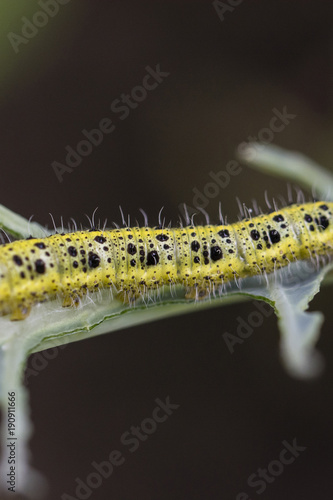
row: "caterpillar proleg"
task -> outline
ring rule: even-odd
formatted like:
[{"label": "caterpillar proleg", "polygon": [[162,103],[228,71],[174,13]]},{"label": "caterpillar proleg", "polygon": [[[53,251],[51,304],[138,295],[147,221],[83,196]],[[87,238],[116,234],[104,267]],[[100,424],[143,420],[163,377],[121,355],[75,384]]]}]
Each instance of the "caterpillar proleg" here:
[{"label": "caterpillar proleg", "polygon": [[126,295],[129,300],[134,300],[152,290],[157,290],[166,285],[183,285],[187,291],[187,298],[204,298],[213,290],[222,289],[223,285],[231,281],[262,274],[269,274],[293,261],[314,258],[321,255],[333,254],[333,203],[317,202],[289,206],[266,215],[260,215],[231,224],[196,226],[192,224],[185,227],[172,228],[160,227],[128,227],[105,230],[78,231],[70,233],[55,234],[44,238],[30,238],[0,245],[0,314],[10,314],[12,320],[24,319],[34,304],[60,296],[65,306],[75,305],[85,292],[110,287]]}]

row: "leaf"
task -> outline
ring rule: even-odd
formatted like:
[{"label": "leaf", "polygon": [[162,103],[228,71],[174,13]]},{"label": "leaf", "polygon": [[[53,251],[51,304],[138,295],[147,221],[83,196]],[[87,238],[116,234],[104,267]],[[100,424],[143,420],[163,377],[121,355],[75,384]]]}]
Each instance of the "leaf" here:
[{"label": "leaf", "polygon": [[[282,336],[281,341],[281,353],[286,367],[291,374],[298,377],[306,377],[318,375],[320,366],[318,354],[314,350],[322,320],[320,313],[305,313],[308,302],[318,290],[324,274],[331,266],[327,266],[319,271],[314,266],[307,269],[303,267],[304,261],[292,265],[289,269],[285,268],[268,277],[268,284],[265,277],[248,278],[243,281],[240,291],[235,283],[231,284],[230,289],[225,297],[212,297],[210,301],[198,303],[185,301],[183,289],[177,288],[172,296],[169,292],[159,301],[152,301],[145,305],[130,307],[116,300],[110,301],[110,292],[106,291],[85,298],[78,309],[64,309],[57,300],[36,306],[29,317],[21,322],[10,322],[8,318],[0,318],[0,363],[1,377],[0,398],[2,410],[7,411],[7,392],[15,392],[17,404],[16,416],[17,422],[16,434],[20,443],[20,453],[17,464],[20,474],[16,488],[36,499],[35,491],[42,491],[43,481],[28,465],[28,442],[32,429],[28,414],[28,399],[26,388],[21,384],[25,363],[29,353],[38,351],[51,347],[64,347],[67,343],[80,340],[104,333],[109,332],[182,313],[209,308],[241,300],[247,297],[265,301],[274,307],[278,314]],[[3,426],[1,435],[2,449],[6,449],[7,437],[7,428]],[[4,454],[0,474],[3,479],[6,463]]]},{"label": "leaf", "polygon": [[[320,285],[326,273],[333,269],[333,263],[327,264],[319,270],[316,262],[306,261],[300,261],[287,268],[283,268],[277,273],[269,277],[267,288],[262,291],[264,300],[268,301],[273,306],[278,317],[278,323],[281,335],[280,342],[280,354],[285,368],[291,376],[302,379],[315,377],[321,374],[324,364],[321,355],[314,349],[319,338],[320,328],[324,319],[321,312],[306,312],[309,303],[320,289]],[[254,290],[253,295],[259,292]]]},{"label": "leaf", "polygon": [[51,233],[39,224],[35,222],[31,222],[27,220],[23,217],[13,212],[7,208],[0,204],[0,228],[4,229],[8,233],[18,239],[22,239],[26,238],[30,236],[39,237],[44,237],[46,236]]},{"label": "leaf", "polygon": [[256,143],[249,143],[247,148],[243,148],[238,154],[240,160],[247,164],[247,165],[264,173],[293,181],[313,193],[317,198],[329,201],[333,201],[333,174],[322,167],[299,152],[288,151],[276,146]]}]

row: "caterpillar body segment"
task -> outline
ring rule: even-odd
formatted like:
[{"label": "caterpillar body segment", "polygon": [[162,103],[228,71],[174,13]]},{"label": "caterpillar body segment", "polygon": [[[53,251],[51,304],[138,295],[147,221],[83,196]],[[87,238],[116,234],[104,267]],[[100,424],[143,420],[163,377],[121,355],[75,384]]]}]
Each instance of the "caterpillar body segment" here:
[{"label": "caterpillar body segment", "polygon": [[93,291],[103,287],[112,287],[132,300],[151,290],[157,290],[165,285],[182,284],[187,290],[187,298],[203,298],[213,290],[219,290],[226,282],[265,273],[269,274],[291,262],[333,253],[333,203],[317,202],[300,205],[293,205],[267,215],[261,215],[228,225],[189,226],[182,228],[160,228],[138,227],[107,230],[93,230],[54,235],[44,238],[32,238],[17,241],[0,246],[0,314],[10,314],[12,319],[24,319],[34,304],[60,296],[65,306],[75,305],[87,291]]}]

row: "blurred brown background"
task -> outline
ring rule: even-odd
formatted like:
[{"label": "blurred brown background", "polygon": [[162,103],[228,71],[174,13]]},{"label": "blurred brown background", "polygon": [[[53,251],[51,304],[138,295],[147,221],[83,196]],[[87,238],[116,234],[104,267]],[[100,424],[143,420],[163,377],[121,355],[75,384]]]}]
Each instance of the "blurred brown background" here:
[{"label": "blurred brown background", "polygon": [[[297,115],[283,131],[274,135],[274,144],[303,152],[329,168],[333,157],[332,124],[332,10],[330,1],[244,1],[226,11],[222,22],[211,1],[105,1],[73,0],[59,7],[59,11],[32,37],[14,47],[8,37],[9,31],[22,36],[23,16],[30,20],[42,7],[36,2],[2,0],[0,10],[2,76],[0,82],[0,137],[1,165],[0,202],[14,211],[48,225],[50,211],[59,225],[61,216],[87,225],[85,214],[91,215],[97,206],[100,219],[121,222],[118,205],[128,214],[143,221],[138,208],[145,209],[153,226],[162,205],[167,219],[177,223],[180,202],[193,203],[193,188],[203,191],[211,171],[220,172],[235,155],[236,146],[268,125],[275,108]],[[35,431],[31,444],[34,465],[49,478],[51,500],[60,498],[64,492],[75,497],[75,477],[85,480],[93,470],[91,463],[105,461],[112,450],[121,449],[126,461],[90,495],[95,499],[237,499],[240,492],[247,492],[248,498],[291,499],[329,498],[332,490],[332,389],[333,379],[330,291],[327,287],[315,299],[311,308],[323,310],[326,316],[319,345],[328,362],[323,378],[307,383],[290,379],[279,362],[277,319],[272,315],[231,355],[221,336],[226,331],[236,334],[238,316],[246,320],[255,308],[251,302],[153,323],[67,346],[36,375],[28,378]],[[230,221],[238,216],[236,196],[249,205],[253,197],[264,207],[264,190],[271,196],[286,195],[286,183],[251,171],[245,168],[206,207],[216,223],[219,200]],[[110,118],[116,128],[70,173],[65,173],[60,183],[51,165],[55,161],[64,163],[67,145],[75,148],[83,138],[82,129],[95,129],[103,118]],[[120,442],[121,434],[151,415],[157,398],[164,400],[167,396],[180,407],[132,454]],[[308,448],[259,495],[246,483],[249,476],[279,457],[283,440],[294,440]],[[157,67],[170,74],[124,119],[109,108],[112,102],[142,83],[148,67]],[[38,362],[31,357],[28,366]]]}]

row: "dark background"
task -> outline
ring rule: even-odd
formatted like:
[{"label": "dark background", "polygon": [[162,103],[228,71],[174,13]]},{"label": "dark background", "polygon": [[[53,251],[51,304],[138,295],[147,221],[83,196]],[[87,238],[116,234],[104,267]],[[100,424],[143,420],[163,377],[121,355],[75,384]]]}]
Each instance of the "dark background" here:
[{"label": "dark background", "polygon": [[[15,11],[10,0],[1,1],[1,33],[2,74],[0,84],[1,203],[24,216],[50,225],[50,211],[58,224],[71,218],[84,224],[97,206],[99,218],[121,222],[118,205],[134,219],[142,220],[139,208],[145,209],[153,226],[163,205],[166,218],[176,224],[181,202],[192,204],[194,187],[201,191],[209,180],[209,171],[219,172],[233,158],[238,144],[268,125],[275,108],[298,115],[285,129],[274,137],[274,144],[301,151],[329,168],[333,157],[332,124],[332,15],[330,1],[243,1],[221,21],[211,1],[71,1],[15,54],[6,35],[10,31],[21,34],[23,15],[30,19],[40,8],[35,1],[16,3]],[[279,363],[277,319],[272,315],[231,355],[221,336],[225,331],[236,334],[238,315],[246,321],[255,306],[250,302],[157,322],[69,345],[28,381],[35,431],[31,443],[34,465],[49,479],[51,500],[60,498],[65,492],[75,497],[75,477],[85,480],[93,470],[91,463],[106,460],[113,449],[121,449],[126,460],[91,496],[95,499],[236,499],[239,492],[271,500],[328,498],[332,491],[332,388],[333,380],[330,289],[325,287],[312,303],[312,309],[324,310],[326,318],[319,344],[328,364],[321,379],[305,383],[290,378]],[[244,168],[206,207],[216,223],[219,200],[230,221],[238,217],[237,196],[248,205],[254,197],[263,206],[265,189],[271,197],[286,194],[286,183]],[[66,145],[74,147],[83,139],[82,130],[95,128],[104,117],[113,118],[116,129],[60,183],[51,167],[52,161],[64,162]],[[121,434],[151,415],[157,398],[166,399],[181,406],[132,454],[119,442]],[[156,67],[171,74],[123,121],[109,109],[112,101],[141,83],[147,66]],[[279,457],[283,440],[294,440],[307,448],[260,496],[246,484],[249,476]]]}]

